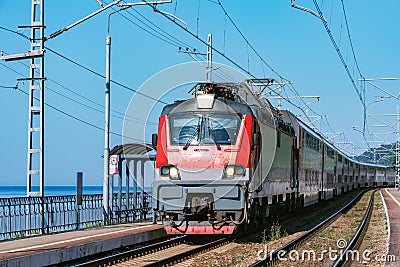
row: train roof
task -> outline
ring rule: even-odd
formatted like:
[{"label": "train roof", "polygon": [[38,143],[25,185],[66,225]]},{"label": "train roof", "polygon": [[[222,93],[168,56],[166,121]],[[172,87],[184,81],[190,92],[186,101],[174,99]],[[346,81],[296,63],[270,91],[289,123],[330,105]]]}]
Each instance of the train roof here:
[{"label": "train roof", "polygon": [[352,157],[348,155],[324,137],[324,136],[317,132],[296,116],[291,112],[287,110],[281,110],[279,111],[282,115],[282,119],[287,123],[290,123],[294,129],[295,130],[295,134],[298,135],[298,132],[299,126],[304,129],[315,137],[322,141],[326,145],[330,147],[339,153],[344,157],[353,162],[360,165],[364,165],[373,167],[384,168],[389,168],[393,166],[390,166],[361,162],[356,160]]},{"label": "train roof", "polygon": [[[204,91],[204,88],[221,89],[228,88],[232,89],[232,94],[221,96],[215,95],[215,100],[212,109],[206,109],[198,108],[196,100],[196,97],[186,100],[175,101],[174,103],[165,106],[162,111],[161,115],[168,115],[172,113],[202,112],[206,111],[228,113],[249,114],[254,116],[258,119],[274,127],[279,128],[280,123],[290,126],[293,130],[295,135],[298,136],[300,127],[304,129],[315,137],[321,140],[326,145],[330,147],[354,163],[374,167],[389,168],[393,166],[380,165],[361,162],[355,160],[333,144],[322,135],[310,127],[298,117],[288,110],[278,110],[270,103],[268,99],[257,94],[249,87],[248,83],[245,82],[241,83],[217,83],[211,84],[201,83],[195,86],[193,89],[200,89]],[[261,114],[258,109],[266,111],[265,113]]]},{"label": "train roof", "polygon": [[239,114],[248,114],[253,115],[251,108],[246,104],[239,102],[220,97],[215,97],[214,102],[212,109],[198,108],[196,98],[192,98],[187,100],[181,101],[177,101],[164,107],[162,111],[161,115],[168,115],[172,113],[177,113],[198,112],[206,112],[204,111],[211,112],[231,113],[233,112]]}]

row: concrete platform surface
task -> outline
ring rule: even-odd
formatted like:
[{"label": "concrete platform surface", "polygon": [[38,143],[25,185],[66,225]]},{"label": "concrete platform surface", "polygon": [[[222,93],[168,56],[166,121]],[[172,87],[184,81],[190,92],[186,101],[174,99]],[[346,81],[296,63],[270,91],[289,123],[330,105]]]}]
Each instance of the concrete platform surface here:
[{"label": "concrete platform surface", "polygon": [[394,261],[385,263],[385,266],[400,266],[400,193],[397,189],[391,188],[381,190],[383,196],[387,207],[388,216],[389,220],[389,242],[388,255],[396,257]]},{"label": "concrete platform surface", "polygon": [[56,265],[68,261],[119,248],[124,246],[128,246],[153,240],[166,236],[165,232],[160,224],[144,223],[136,223],[132,224],[125,224],[108,226],[83,230],[60,233],[15,240],[0,242],[0,266],[39,266]]}]

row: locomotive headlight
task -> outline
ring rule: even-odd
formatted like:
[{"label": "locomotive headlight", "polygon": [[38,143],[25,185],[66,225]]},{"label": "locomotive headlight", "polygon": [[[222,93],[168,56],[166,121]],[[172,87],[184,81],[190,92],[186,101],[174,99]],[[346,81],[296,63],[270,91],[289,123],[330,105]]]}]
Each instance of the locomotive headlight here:
[{"label": "locomotive headlight", "polygon": [[243,165],[235,164],[233,165],[225,165],[224,172],[224,178],[231,178],[231,179],[236,176],[244,176],[245,174],[245,169]]},{"label": "locomotive headlight", "polygon": [[170,178],[173,179],[178,179],[179,177],[178,169],[174,166],[170,166],[169,173]]},{"label": "locomotive headlight", "polygon": [[160,168],[160,176],[167,176],[171,179],[175,180],[179,179],[179,172],[177,167],[173,165],[167,164],[166,165],[162,165]]},{"label": "locomotive headlight", "polygon": [[225,169],[226,176],[231,177],[233,177],[235,173],[235,169],[234,166],[227,166]]}]

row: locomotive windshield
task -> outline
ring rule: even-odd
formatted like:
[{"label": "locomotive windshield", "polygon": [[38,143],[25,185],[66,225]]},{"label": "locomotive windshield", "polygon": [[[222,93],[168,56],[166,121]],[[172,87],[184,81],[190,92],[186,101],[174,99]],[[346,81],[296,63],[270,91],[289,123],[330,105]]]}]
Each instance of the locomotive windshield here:
[{"label": "locomotive windshield", "polygon": [[240,117],[235,114],[180,114],[178,115],[173,115],[169,118],[170,122],[170,128],[171,144],[190,146],[188,145],[211,144],[215,143],[218,148],[220,144],[235,144],[240,124]]}]

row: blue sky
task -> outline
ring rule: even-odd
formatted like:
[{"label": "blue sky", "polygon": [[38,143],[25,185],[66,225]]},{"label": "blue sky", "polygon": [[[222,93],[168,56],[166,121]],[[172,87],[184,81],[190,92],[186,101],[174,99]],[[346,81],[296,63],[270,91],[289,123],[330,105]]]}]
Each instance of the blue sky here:
[{"label": "blue sky", "polygon": [[[352,130],[352,126],[361,125],[363,121],[362,105],[320,20],[312,15],[290,7],[290,1],[225,1],[221,2],[226,11],[260,56],[280,75],[291,81],[300,95],[322,97],[319,101],[309,106],[320,115],[325,115],[330,124],[315,122],[322,132],[344,132],[345,136],[336,137],[336,142],[355,142],[356,154],[366,147],[359,132]],[[148,6],[140,6],[123,12],[125,18],[117,14],[112,16],[111,25],[112,47],[111,78],[132,89],[136,89],[151,76],[165,68],[181,63],[194,61],[186,54],[178,51],[178,45],[172,45],[146,32],[143,28],[161,37],[142,22],[152,26],[144,17],[164,31],[181,42],[182,49],[190,46],[203,53],[207,50],[204,45]],[[352,42],[360,70],[364,77],[400,77],[400,60],[399,43],[400,33],[399,0],[378,1],[344,0],[346,14]],[[75,184],[75,172],[84,171],[84,185],[102,184],[103,132],[66,116],[47,107],[45,132],[46,144],[45,184],[50,185],[64,185]],[[159,9],[172,13],[186,22],[190,31],[206,41],[208,32],[213,34],[213,45],[255,76],[278,78],[250,48],[225,15],[216,0],[173,0],[172,4],[160,5]],[[46,102],[72,115],[99,127],[103,127],[103,114],[56,94],[61,94],[92,107],[101,110],[104,103],[104,79],[97,76],[71,63],[47,50],[45,64],[47,81]],[[0,88],[1,135],[0,146],[3,150],[0,156],[0,185],[26,184],[26,166],[28,99],[23,93],[12,89]],[[105,43],[109,10],[46,42],[47,47],[101,74],[105,75]],[[78,20],[100,8],[96,0],[47,1],[45,5],[46,36]],[[344,19],[341,1],[317,0],[353,77],[359,78],[353,57]],[[11,0],[0,0],[0,26],[17,31],[18,25],[30,25],[31,1]],[[120,112],[111,117],[111,131],[121,134],[123,122],[121,113],[125,113],[134,92],[112,84],[111,109]],[[25,62],[8,62],[0,61],[0,86],[14,86],[18,77],[30,75]],[[29,42],[15,34],[0,29],[0,49],[10,55],[29,51]],[[386,99],[368,106],[368,113],[396,113],[396,99]],[[397,96],[400,88],[400,81],[378,81],[374,83]],[[383,93],[368,83],[365,88],[367,105],[377,100]],[[296,4],[315,10],[313,1],[297,0]],[[229,65],[233,65],[215,52],[214,61]],[[121,136],[111,135],[111,147],[121,143]],[[283,106],[297,114],[302,113],[283,101]],[[396,136],[390,134],[384,142],[393,142]],[[394,124],[394,117],[384,117],[388,124]],[[381,124],[369,117],[368,125]],[[20,89],[28,91],[27,83],[18,85]],[[374,129],[370,131],[389,132],[393,129]],[[177,98],[187,92],[175,90]],[[288,87],[284,93],[290,96],[294,94]],[[137,118],[144,118],[138,106]],[[138,129],[144,129],[144,124],[137,122]],[[351,153],[351,146],[344,145],[346,149]],[[29,35],[29,31],[25,29],[24,34]],[[302,105],[297,99],[292,101]]]}]

